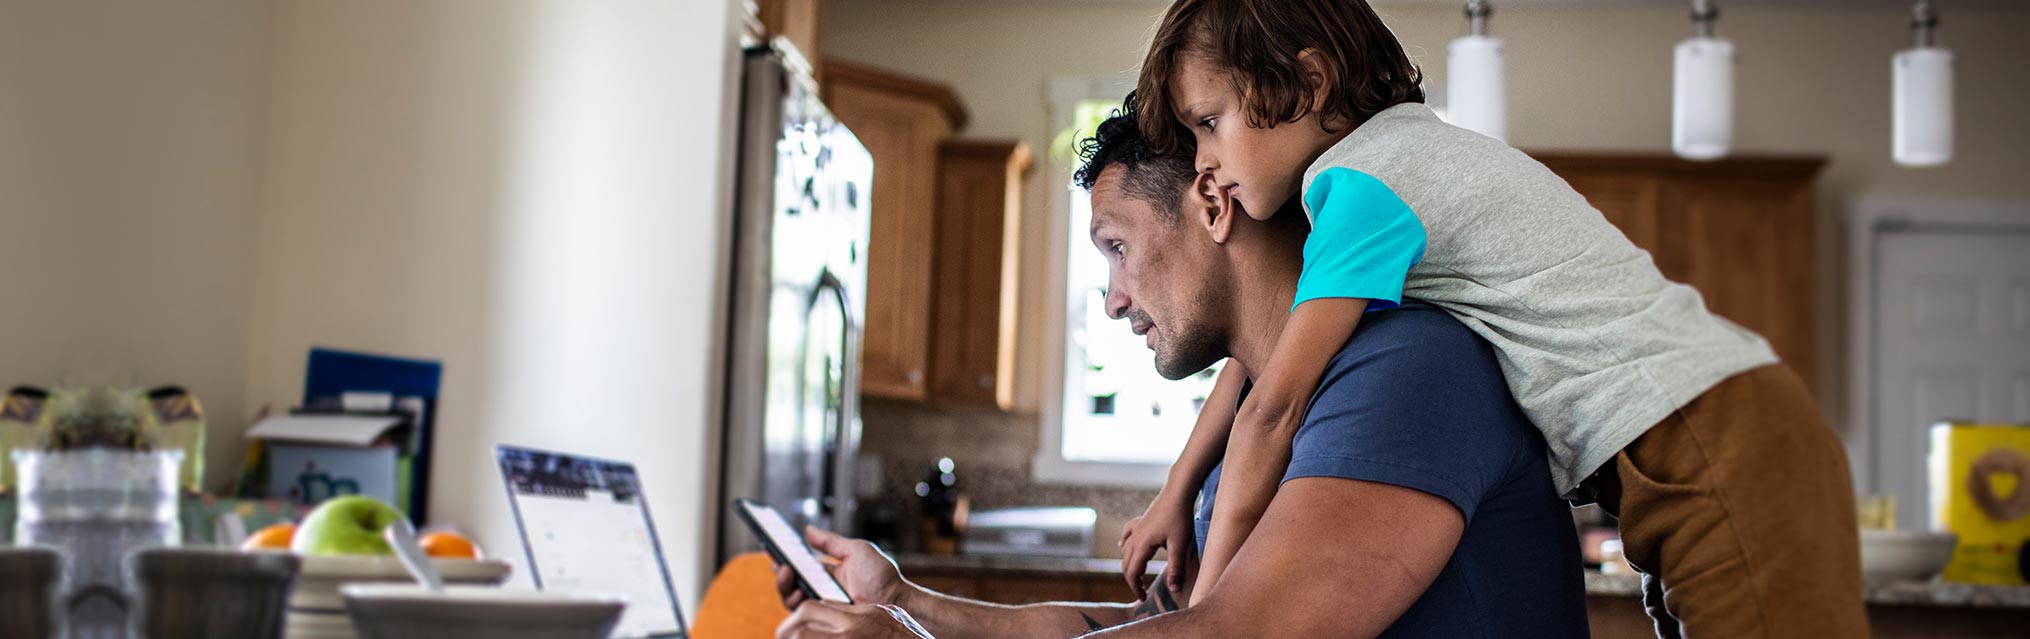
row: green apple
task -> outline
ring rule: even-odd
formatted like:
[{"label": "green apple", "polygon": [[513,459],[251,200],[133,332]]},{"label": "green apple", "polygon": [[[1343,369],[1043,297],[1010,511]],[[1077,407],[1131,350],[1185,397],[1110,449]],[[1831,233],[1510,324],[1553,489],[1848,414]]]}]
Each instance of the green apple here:
[{"label": "green apple", "polygon": [[374,498],[357,495],[349,495],[330,499],[322,503],[309,514],[298,528],[291,545],[292,552],[304,555],[393,555],[393,550],[383,536],[383,530],[391,524],[406,517],[398,509]]}]

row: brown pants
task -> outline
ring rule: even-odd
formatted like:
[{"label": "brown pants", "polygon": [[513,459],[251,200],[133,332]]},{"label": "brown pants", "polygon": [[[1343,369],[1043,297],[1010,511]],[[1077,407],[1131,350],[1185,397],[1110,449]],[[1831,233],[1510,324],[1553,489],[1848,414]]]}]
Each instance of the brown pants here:
[{"label": "brown pants", "polygon": [[1817,410],[1809,391],[1787,367],[1776,365],[1741,373],[1720,383],[1634,441],[1585,483],[1583,490],[1619,521],[1625,556],[1644,576],[1644,603],[1660,637],[1697,639],[1826,637],[1866,638],[1869,628],[1862,597],[1854,496],[1844,447]]}]

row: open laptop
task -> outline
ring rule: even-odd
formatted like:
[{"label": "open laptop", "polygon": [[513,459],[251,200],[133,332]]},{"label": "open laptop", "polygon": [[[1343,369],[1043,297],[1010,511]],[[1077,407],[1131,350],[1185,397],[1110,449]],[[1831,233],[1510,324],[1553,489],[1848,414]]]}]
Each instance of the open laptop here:
[{"label": "open laptop", "polygon": [[503,445],[498,445],[497,459],[528,559],[528,568],[538,590],[624,595],[629,602],[611,637],[633,639],[688,639],[666,563],[634,467],[627,463]]}]

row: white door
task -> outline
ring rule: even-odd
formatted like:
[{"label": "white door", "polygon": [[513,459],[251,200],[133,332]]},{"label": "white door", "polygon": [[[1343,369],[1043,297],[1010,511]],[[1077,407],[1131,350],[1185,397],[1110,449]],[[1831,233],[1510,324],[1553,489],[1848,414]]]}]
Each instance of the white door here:
[{"label": "white door", "polygon": [[2030,232],[1930,229],[1915,227],[1879,233],[1876,256],[1874,422],[1875,492],[1896,496],[1898,528],[1923,530],[1930,525],[1925,461],[1930,424],[1945,419],[2030,423]]}]

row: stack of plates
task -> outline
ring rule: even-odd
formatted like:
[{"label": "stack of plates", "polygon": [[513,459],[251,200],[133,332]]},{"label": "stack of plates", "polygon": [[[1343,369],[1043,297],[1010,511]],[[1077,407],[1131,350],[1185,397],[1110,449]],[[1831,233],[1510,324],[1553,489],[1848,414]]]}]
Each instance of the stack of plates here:
[{"label": "stack of plates", "polygon": [[[368,556],[304,556],[302,569],[290,601],[285,624],[285,639],[358,639],[340,592],[340,585],[354,583],[415,583],[413,578],[395,557]],[[512,569],[507,562],[500,560],[433,559],[432,563],[448,584],[497,585],[505,581]]]}]

